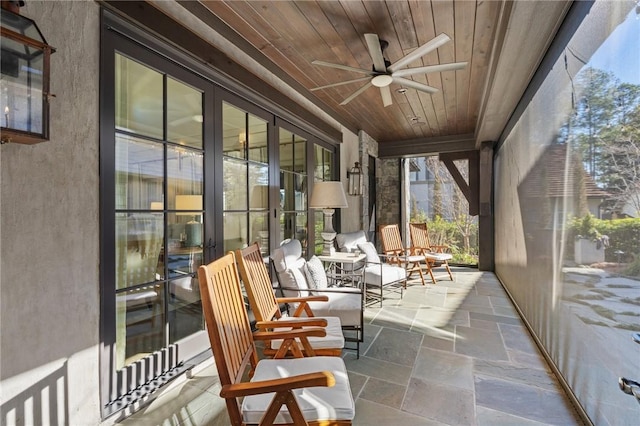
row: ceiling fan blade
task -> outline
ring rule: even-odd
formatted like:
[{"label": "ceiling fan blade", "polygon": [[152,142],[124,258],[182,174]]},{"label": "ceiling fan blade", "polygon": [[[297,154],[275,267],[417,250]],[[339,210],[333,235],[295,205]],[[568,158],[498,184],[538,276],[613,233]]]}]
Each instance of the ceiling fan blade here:
[{"label": "ceiling fan blade", "polygon": [[340,103],[340,105],[345,105],[347,104],[356,97],[362,93],[367,89],[372,86],[371,82],[369,82],[359,89],[352,94],[347,98]]},{"label": "ceiling fan blade", "polygon": [[435,65],[413,68],[404,69],[395,71],[393,74],[394,77],[402,77],[409,76],[417,74],[458,70],[462,69],[466,67],[468,63],[466,62],[457,62],[459,63],[454,63]]},{"label": "ceiling fan blade", "polygon": [[430,41],[419,47],[396,62],[388,67],[388,71],[393,72],[401,68],[419,58],[436,49],[451,40],[449,36],[443,33],[442,33]]},{"label": "ceiling fan blade", "polygon": [[314,91],[315,91],[328,88],[349,84],[366,80],[370,80],[370,77],[364,77],[356,79],[335,83],[323,86],[316,87],[309,90]]},{"label": "ceiling fan blade", "polygon": [[355,72],[363,74],[371,75],[375,74],[370,70],[363,69],[347,66],[348,65],[335,64],[323,61],[318,60],[314,60],[311,64],[323,66]]},{"label": "ceiling fan blade", "polygon": [[379,37],[375,34],[368,33],[364,35],[371,58],[372,58],[375,71],[383,73],[386,72],[386,66],[380,43]]},{"label": "ceiling fan blade", "polygon": [[383,102],[384,107],[386,107],[392,105],[392,101],[391,92],[389,86],[384,86],[386,87],[380,87],[380,91]]},{"label": "ceiling fan blade", "polygon": [[393,76],[393,82],[411,88],[431,94],[437,93],[438,89],[432,87],[412,80],[399,77]]}]

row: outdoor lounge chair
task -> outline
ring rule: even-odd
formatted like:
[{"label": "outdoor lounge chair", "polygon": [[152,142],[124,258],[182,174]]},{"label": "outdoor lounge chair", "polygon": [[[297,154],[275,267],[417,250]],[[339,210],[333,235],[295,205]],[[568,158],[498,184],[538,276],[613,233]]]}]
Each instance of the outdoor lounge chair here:
[{"label": "outdoor lounge chair", "polygon": [[[306,261],[302,254],[302,247],[299,240],[292,239],[285,242],[272,252],[271,257],[278,280],[279,288],[285,297],[298,297],[312,295],[322,295],[328,297],[327,301],[309,301],[305,303],[292,302],[287,305],[294,311],[293,316],[314,315],[321,317],[338,317],[345,332],[345,341],[355,343],[357,356],[359,357],[359,346],[364,338],[364,321],[363,317],[364,301],[364,293],[361,288],[347,287],[329,287],[324,269],[317,258]],[[317,281],[323,281],[319,286]],[[315,267],[310,268],[307,263]]]},{"label": "outdoor lounge chair", "polygon": [[451,280],[453,281],[453,276],[448,261],[452,259],[452,255],[446,252],[449,248],[445,245],[431,245],[429,238],[427,224],[425,223],[410,223],[409,225],[412,248],[415,254],[424,255],[427,261],[428,271],[434,284],[436,281],[432,270],[434,267],[443,266],[448,273]]},{"label": "outdoor lounge chair", "polygon": [[410,247],[405,247],[402,240],[399,229],[397,224],[381,225],[379,229],[383,252],[387,257],[388,262],[406,268],[409,277],[416,272],[419,274],[422,284],[425,285],[423,270],[428,270],[429,266],[424,255],[417,255],[413,253]]},{"label": "outdoor lounge chair", "polygon": [[[215,261],[199,267],[198,274],[204,312],[209,337],[221,385],[220,396],[225,399],[230,421],[233,426],[248,425],[270,425],[275,423],[320,425],[321,424],[350,425],[355,415],[355,406],[344,361],[339,357],[314,357],[258,360],[254,339],[271,339],[272,334],[283,336],[323,335],[324,330],[319,328],[306,328],[275,333],[267,332],[252,332],[245,305],[234,254],[230,253]],[[242,382],[248,367],[251,380]]]},{"label": "outdoor lounge chair", "polygon": [[[381,306],[384,299],[383,289],[399,291],[401,299],[403,295],[403,290],[406,286],[407,273],[404,267],[392,264],[385,263],[386,256],[378,253],[373,243],[368,242],[364,231],[357,231],[349,233],[341,233],[336,236],[336,242],[339,250],[345,252],[352,252],[359,249],[366,257],[363,265],[354,265],[355,268],[365,268],[362,272],[365,294],[366,305],[379,301]],[[373,288],[373,292],[368,290]]]},{"label": "outdoor lounge chair", "polygon": [[[324,295],[288,298],[276,298],[269,273],[261,253],[258,243],[254,243],[246,248],[236,251],[236,258],[244,286],[247,293],[252,310],[257,321],[255,326],[259,329],[274,330],[273,321],[277,322],[276,330],[282,329],[282,327],[297,328],[304,326],[318,326],[318,319],[327,320],[326,336],[320,337],[310,337],[309,342],[316,355],[340,356],[345,342],[339,317],[327,317],[319,318],[314,316],[312,312],[308,316],[313,318],[296,316],[292,317],[282,315],[279,304],[290,303],[296,303],[304,305],[302,309],[306,311],[307,303],[313,301],[324,302],[328,301],[328,297]],[[272,356],[280,349],[281,341],[277,340],[265,342],[264,355]]]}]

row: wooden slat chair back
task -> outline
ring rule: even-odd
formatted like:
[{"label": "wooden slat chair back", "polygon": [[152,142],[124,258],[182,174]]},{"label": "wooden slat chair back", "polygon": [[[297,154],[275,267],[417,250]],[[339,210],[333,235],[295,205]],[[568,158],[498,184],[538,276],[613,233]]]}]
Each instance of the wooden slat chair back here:
[{"label": "wooden slat chair back", "polygon": [[[240,273],[252,310],[257,321],[256,326],[261,329],[266,330],[280,329],[286,326],[297,328],[313,326],[328,326],[327,335],[320,337],[312,337],[304,341],[305,345],[307,341],[312,350],[301,349],[306,356],[324,355],[329,356],[341,356],[344,345],[344,339],[339,318],[321,318],[315,317],[307,302],[312,301],[327,301],[327,296],[316,296],[280,298],[276,298],[274,293],[270,275],[257,242],[243,249],[236,250],[236,257]],[[279,305],[285,303],[299,303],[304,306],[297,308],[295,317],[283,317]],[[267,356],[283,357],[283,349],[281,342],[275,348],[271,341],[267,341],[263,352]],[[293,345],[295,341],[291,340],[286,345]],[[304,313],[307,317],[298,316]]]},{"label": "wooden slat chair back", "polygon": [[429,269],[428,270],[432,280],[435,284],[435,279],[433,273],[432,268],[440,265],[444,267],[448,273],[449,277],[453,282],[453,277],[452,272],[448,263],[452,256],[446,252],[450,249],[445,245],[431,245],[428,232],[428,227],[426,223],[410,223],[409,226],[413,250],[417,253],[422,254],[426,257]]},{"label": "wooden slat chair back", "polygon": [[262,257],[258,243],[254,243],[244,249],[236,251],[236,256],[241,277],[245,285],[245,289],[249,298],[253,313],[257,321],[269,321],[275,318],[281,318],[282,315],[273,289],[270,275]]},{"label": "wooden slat chair back", "polygon": [[380,225],[379,232],[381,240],[383,253],[387,256],[388,262],[405,267],[409,276],[417,272],[423,285],[425,284],[423,270],[428,268],[426,260],[423,256],[413,254],[410,248],[404,246],[399,229],[398,224],[392,224],[388,225]]},{"label": "wooden slat chair back", "polygon": [[[243,374],[249,366],[251,376],[258,362],[258,357],[247,312],[244,306],[240,283],[237,278],[237,269],[235,260],[233,255],[227,255],[217,261],[199,267],[198,272],[202,302],[210,342],[222,387],[241,382]],[[242,424],[242,418],[238,403],[235,398],[226,398],[227,411],[233,424]]]},{"label": "wooden slat chair back", "polygon": [[[350,425],[355,410],[344,363],[341,358],[331,357],[267,360],[258,361],[254,338],[262,334],[252,332],[242,293],[240,280],[234,254],[230,253],[215,261],[199,267],[198,274],[204,314],[210,341],[221,385],[220,397],[224,397],[231,424],[235,426],[254,425],[271,425],[278,419],[284,419],[284,424],[297,425],[316,425],[325,424]],[[335,409],[339,401],[346,401],[341,407],[342,418],[335,420],[313,419],[315,413],[337,412],[329,406],[316,409],[304,406],[305,402],[296,400],[294,389],[305,389],[316,402],[328,398]],[[255,378],[250,382],[242,382],[247,368],[251,368],[248,376]],[[288,410],[281,410],[284,405]]]}]

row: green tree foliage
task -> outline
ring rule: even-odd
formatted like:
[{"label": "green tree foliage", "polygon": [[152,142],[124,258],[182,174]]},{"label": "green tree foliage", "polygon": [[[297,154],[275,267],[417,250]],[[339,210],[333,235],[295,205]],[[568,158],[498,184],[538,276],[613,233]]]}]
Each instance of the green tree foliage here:
[{"label": "green tree foliage", "polygon": [[[560,142],[569,142],[578,150],[586,170],[600,187],[610,192],[615,203],[614,210],[630,204],[635,211],[631,213],[636,216],[640,213],[640,85],[620,82],[613,73],[588,67],[576,75],[574,90],[574,113],[561,129]],[[585,213],[581,195],[576,201],[575,212],[581,216]],[[574,174],[577,191],[580,185],[580,176]]]}]

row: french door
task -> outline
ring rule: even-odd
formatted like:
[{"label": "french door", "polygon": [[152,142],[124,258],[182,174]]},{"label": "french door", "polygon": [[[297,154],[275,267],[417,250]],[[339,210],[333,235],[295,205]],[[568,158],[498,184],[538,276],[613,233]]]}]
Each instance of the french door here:
[{"label": "french door", "polygon": [[102,397],[105,416],[121,408],[130,400],[140,399],[187,367],[187,361],[209,349],[205,328],[196,271],[199,265],[214,257],[215,226],[207,226],[213,219],[215,204],[213,195],[214,155],[214,87],[212,83],[115,31],[107,30],[103,41],[101,111],[101,223],[102,343]]}]

